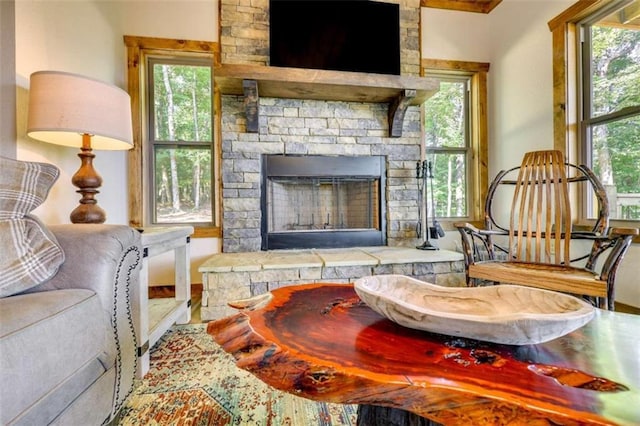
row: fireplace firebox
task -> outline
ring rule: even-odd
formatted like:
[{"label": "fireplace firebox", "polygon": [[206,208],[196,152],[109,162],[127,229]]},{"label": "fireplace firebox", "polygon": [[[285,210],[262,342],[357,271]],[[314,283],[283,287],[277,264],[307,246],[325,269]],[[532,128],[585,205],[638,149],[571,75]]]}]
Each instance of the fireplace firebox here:
[{"label": "fireplace firebox", "polygon": [[386,180],[386,159],[382,156],[351,157],[343,156],[324,156],[262,155],[262,162],[261,224],[262,238],[262,250],[305,248],[330,248],[386,245],[385,225],[385,198],[383,194]]}]

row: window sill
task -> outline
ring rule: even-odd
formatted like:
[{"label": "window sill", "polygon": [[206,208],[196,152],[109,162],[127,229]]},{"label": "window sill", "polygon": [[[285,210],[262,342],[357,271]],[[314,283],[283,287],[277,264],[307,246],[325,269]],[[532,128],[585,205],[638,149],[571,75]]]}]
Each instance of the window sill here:
[{"label": "window sill", "polygon": [[194,232],[192,235],[193,238],[219,238],[222,236],[221,227],[203,227],[205,226],[200,227],[194,226]]}]

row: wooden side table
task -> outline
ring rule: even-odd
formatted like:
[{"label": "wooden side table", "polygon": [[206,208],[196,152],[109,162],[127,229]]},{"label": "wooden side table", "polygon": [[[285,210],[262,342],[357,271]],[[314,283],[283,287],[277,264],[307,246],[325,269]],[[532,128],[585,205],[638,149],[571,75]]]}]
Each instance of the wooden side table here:
[{"label": "wooden side table", "polygon": [[[138,360],[136,374],[137,378],[142,378],[149,369],[149,350],[174,323],[183,324],[188,323],[191,318],[190,250],[189,252],[190,236],[195,230],[190,226],[177,226],[175,227],[150,227],[142,229],[141,239],[143,248],[142,268],[140,275],[140,289],[134,297],[134,324],[138,341]],[[175,297],[169,298],[149,299],[148,284],[149,275],[148,264],[149,258],[169,251],[174,250],[175,290]]]}]

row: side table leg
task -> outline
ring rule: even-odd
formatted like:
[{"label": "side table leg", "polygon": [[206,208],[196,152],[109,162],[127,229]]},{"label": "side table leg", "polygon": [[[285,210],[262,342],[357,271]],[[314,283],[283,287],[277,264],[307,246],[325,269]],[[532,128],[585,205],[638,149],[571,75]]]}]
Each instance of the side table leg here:
[{"label": "side table leg", "polygon": [[371,405],[359,405],[358,409],[357,426],[441,426],[441,424],[407,411],[395,408]]},{"label": "side table leg", "polygon": [[185,311],[176,320],[176,324],[188,324],[191,320],[191,293],[190,270],[190,238],[187,237],[185,245],[176,248],[174,253],[175,259],[175,298],[179,301],[187,300],[187,306]]}]

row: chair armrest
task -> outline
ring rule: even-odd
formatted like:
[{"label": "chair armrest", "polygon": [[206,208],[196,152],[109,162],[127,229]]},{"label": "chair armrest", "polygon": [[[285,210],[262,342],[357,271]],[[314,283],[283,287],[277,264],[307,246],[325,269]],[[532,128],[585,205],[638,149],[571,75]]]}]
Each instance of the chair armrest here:
[{"label": "chair armrest", "polygon": [[509,234],[501,229],[495,230],[480,229],[468,222],[456,222],[454,225],[460,233],[463,253],[467,272],[467,283],[469,286],[468,267],[476,262],[488,260],[496,260],[496,252],[505,253],[509,253],[506,249],[497,244],[493,241],[492,237],[497,236],[505,236]]},{"label": "chair armrest", "polygon": [[508,235],[508,233],[501,230],[492,230],[480,229],[470,223],[466,222],[457,222],[453,224],[460,232],[467,232],[475,234],[479,236],[497,236]]},{"label": "chair armrest", "polygon": [[457,228],[459,229],[457,230],[464,231],[468,231],[478,233],[480,232],[480,229],[476,227],[470,223],[466,222],[456,222],[452,225]]},{"label": "chair armrest", "polygon": [[114,345],[118,351],[116,370],[118,377],[114,391],[115,396],[112,416],[116,414],[133,389],[137,358],[137,348],[135,332],[133,325],[131,301],[133,300],[133,292],[139,291],[139,276],[142,263],[142,252],[140,232],[125,225],[66,224],[49,226],[64,251],[65,259],[58,272],[51,280],[32,290],[36,291],[62,289],[81,288],[93,290],[98,296],[108,323],[112,326]]},{"label": "chair armrest", "polygon": [[635,228],[628,228],[614,227],[616,228],[611,228],[610,234],[616,236],[636,236],[640,233],[639,229]]}]

